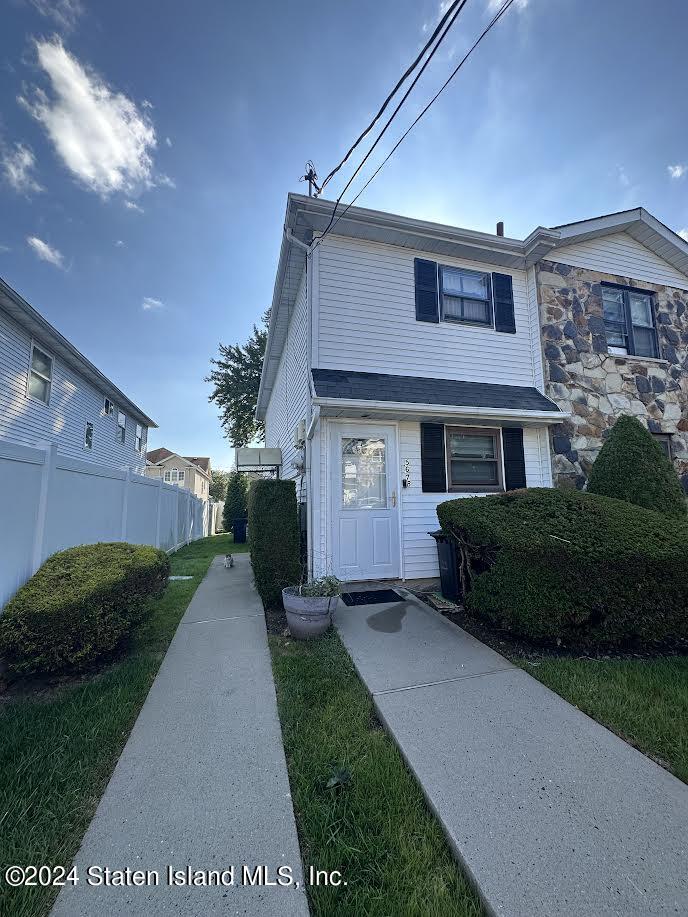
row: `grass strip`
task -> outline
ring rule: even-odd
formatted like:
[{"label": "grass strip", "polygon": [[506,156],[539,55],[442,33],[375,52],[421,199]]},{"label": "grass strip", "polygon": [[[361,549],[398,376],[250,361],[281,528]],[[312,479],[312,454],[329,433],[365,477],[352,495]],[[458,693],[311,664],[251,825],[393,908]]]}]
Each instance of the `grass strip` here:
[{"label": "grass strip", "polygon": [[301,643],[279,637],[270,638],[280,717],[304,865],[323,870],[339,870],[347,884],[338,888],[319,886],[309,888],[310,906],[315,917],[413,915],[425,917],[474,917],[484,914],[479,900],[452,857],[443,834],[394,743],[378,723],[371,700],[338,636],[333,632],[316,641]]},{"label": "grass strip", "polygon": [[545,659],[534,664],[531,660],[513,659],[532,675],[574,705],[688,783],[688,659],[684,657],[664,657],[652,659]]},{"label": "grass strip", "polygon": [[[233,545],[229,534],[195,541],[171,556],[172,575],[192,575],[192,580],[170,582],[163,596],[152,602],[151,614],[136,630],[124,655],[101,673],[80,681],[7,701],[0,706],[0,860],[2,864],[70,866],[180,620],[215,555],[246,550],[248,545]],[[20,917],[37,917],[48,913],[57,890],[39,887],[12,889],[0,885],[0,913]]]}]

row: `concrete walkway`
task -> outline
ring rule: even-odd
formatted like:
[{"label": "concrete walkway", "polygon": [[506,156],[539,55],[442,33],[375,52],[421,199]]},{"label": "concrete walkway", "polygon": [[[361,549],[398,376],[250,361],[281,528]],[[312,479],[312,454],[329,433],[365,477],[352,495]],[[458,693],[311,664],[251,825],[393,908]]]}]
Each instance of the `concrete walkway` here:
[{"label": "concrete walkway", "polygon": [[[279,722],[262,606],[253,587],[248,555],[238,554],[234,569],[224,569],[221,557],[216,558],[185,613],[76,858],[80,884],[62,889],[52,913],[54,917],[153,917],[160,914],[193,917],[206,913],[306,917],[308,909]],[[87,884],[87,868],[95,866],[153,872],[145,886],[100,887]],[[234,886],[210,887],[167,884],[169,867],[180,870],[228,870],[234,866]],[[266,866],[269,881],[275,881],[277,867],[291,867],[299,888],[243,885],[242,866]]]},{"label": "concrete walkway", "polygon": [[357,669],[372,694],[377,711],[419,781],[458,858],[473,879],[491,913],[511,917],[571,917],[688,914],[688,787],[532,678],[409,594],[406,602],[352,607],[339,603],[335,621]]}]

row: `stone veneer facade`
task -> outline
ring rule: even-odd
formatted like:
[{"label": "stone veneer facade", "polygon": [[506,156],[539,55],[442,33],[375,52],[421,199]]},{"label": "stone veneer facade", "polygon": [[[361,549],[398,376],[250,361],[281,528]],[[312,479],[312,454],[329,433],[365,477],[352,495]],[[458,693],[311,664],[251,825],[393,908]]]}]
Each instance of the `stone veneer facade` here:
[{"label": "stone veneer facade", "polygon": [[[652,432],[670,434],[674,465],[688,490],[688,291],[544,260],[536,268],[538,299],[540,304],[546,392],[570,418],[552,428],[553,473],[556,485],[583,488],[593,462],[616,419],[623,414],[635,414]],[[659,349],[662,360],[610,354],[607,347],[600,285],[602,281],[654,291]]]}]

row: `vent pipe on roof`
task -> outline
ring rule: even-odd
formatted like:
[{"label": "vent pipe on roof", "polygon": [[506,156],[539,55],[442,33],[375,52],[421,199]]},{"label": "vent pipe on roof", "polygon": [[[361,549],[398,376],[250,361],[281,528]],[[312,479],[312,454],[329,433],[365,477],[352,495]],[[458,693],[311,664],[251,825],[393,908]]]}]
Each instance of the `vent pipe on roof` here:
[{"label": "vent pipe on roof", "polygon": [[504,236],[504,225],[503,221],[499,221],[496,226],[496,232],[497,236]]}]

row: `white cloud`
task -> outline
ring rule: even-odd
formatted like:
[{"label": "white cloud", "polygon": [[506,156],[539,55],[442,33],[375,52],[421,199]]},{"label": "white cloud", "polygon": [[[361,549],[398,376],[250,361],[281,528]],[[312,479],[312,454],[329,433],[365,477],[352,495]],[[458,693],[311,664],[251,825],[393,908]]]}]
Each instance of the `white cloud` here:
[{"label": "white cloud", "polygon": [[617,178],[619,182],[623,187],[627,188],[631,185],[630,179],[623,165],[618,165],[616,168],[616,172]]},{"label": "white cloud", "polygon": [[170,137],[168,135],[165,139],[165,142],[168,147],[172,147],[172,141]]},{"label": "white cloud", "polygon": [[156,184],[161,187],[167,187],[171,189],[176,189],[176,182],[169,176],[161,172],[157,179]]},{"label": "white cloud", "polygon": [[127,209],[140,213],[144,213],[145,211],[141,206],[134,202],[129,200],[125,200],[124,205]]},{"label": "white cloud", "polygon": [[16,192],[28,194],[40,192],[44,190],[32,175],[36,162],[34,154],[30,148],[20,143],[16,143],[12,149],[3,150],[0,160],[5,179]]},{"label": "white cloud", "polygon": [[30,236],[25,239],[39,259],[50,263],[59,268],[64,268],[64,261],[62,253],[58,250],[39,238]]},{"label": "white cloud", "polygon": [[115,246],[118,247],[123,247],[125,244],[123,240],[116,240],[115,242]]},{"label": "white cloud", "polygon": [[0,254],[2,254],[7,253],[11,251],[10,247],[3,244],[0,244]]},{"label": "white cloud", "polygon": [[33,5],[41,15],[52,19],[60,27],[68,31],[74,28],[77,21],[83,13],[83,7],[80,0],[32,0]]},{"label": "white cloud", "polygon": [[[500,10],[504,3],[504,0],[487,0],[487,11],[490,15],[494,15]],[[529,5],[530,0],[514,0],[514,8],[521,11],[525,10]]]},{"label": "white cloud", "polygon": [[151,154],[156,145],[155,130],[147,115],[131,99],[108,86],[101,76],[92,70],[87,70],[63,45],[59,38],[36,42],[38,63],[50,81],[50,94],[42,89],[36,89],[31,99],[20,97],[20,101],[43,127],[64,164],[82,185],[106,198],[115,193],[129,194],[155,185]]},{"label": "white cloud", "polygon": [[672,179],[679,179],[683,177],[688,171],[688,166],[684,164],[678,164],[674,165],[668,165],[667,168],[669,175]]},{"label": "white cloud", "polygon": [[142,309],[145,311],[149,311],[158,310],[164,308],[164,303],[160,300],[149,297],[144,297],[142,304]]},{"label": "white cloud", "polygon": [[678,232],[678,235],[688,242],[688,228],[684,228]]}]

